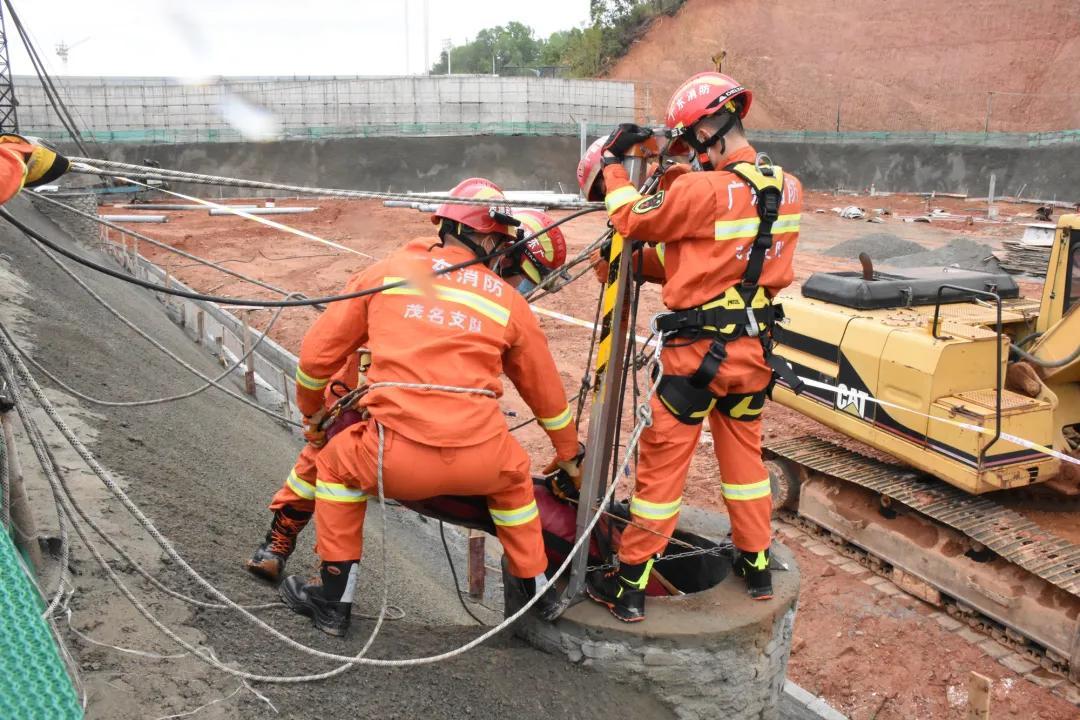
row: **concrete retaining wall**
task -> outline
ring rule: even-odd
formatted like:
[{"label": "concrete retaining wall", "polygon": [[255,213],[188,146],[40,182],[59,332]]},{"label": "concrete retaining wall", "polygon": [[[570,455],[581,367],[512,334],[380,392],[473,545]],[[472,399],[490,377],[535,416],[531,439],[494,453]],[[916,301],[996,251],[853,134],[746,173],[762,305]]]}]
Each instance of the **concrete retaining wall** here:
[{"label": "concrete retaining wall", "polygon": [[[146,156],[158,160],[163,167],[298,184],[357,189],[442,190],[473,174],[489,177],[507,189],[576,189],[575,169],[579,156],[579,140],[569,136],[473,136],[465,137],[355,138],[298,142],[244,143],[196,143],[172,145],[105,145],[109,158],[141,163]],[[755,144],[777,163],[797,174],[807,188],[821,190],[841,188],[902,192],[959,192],[986,197],[991,172],[997,175],[997,194],[1051,200],[1080,201],[1080,144],[1049,147],[926,146],[886,143],[810,143],[767,140]]]},{"label": "concrete retaining wall", "polygon": [[[447,190],[466,176],[485,176],[507,189],[549,189],[576,192],[575,170],[579,157],[579,139],[567,136],[477,136],[469,137],[360,138],[296,142],[286,141],[267,143],[201,143],[174,145],[107,145],[109,159],[140,163],[147,157],[159,161],[162,167],[267,181],[324,187],[372,190]],[[194,189],[190,184],[180,191],[201,193],[216,197],[218,188]],[[231,194],[251,196],[254,191],[242,190]]]},{"label": "concrete retaining wall", "polygon": [[1080,144],[1064,144],[1052,147],[995,147],[964,145],[925,145],[881,143],[806,143],[767,140],[756,143],[757,149],[767,152],[774,161],[797,174],[807,188],[824,190],[838,188],[865,190],[873,184],[877,190],[899,192],[953,192],[986,197],[991,173],[996,174],[996,194],[1049,200],[1080,201]]}]

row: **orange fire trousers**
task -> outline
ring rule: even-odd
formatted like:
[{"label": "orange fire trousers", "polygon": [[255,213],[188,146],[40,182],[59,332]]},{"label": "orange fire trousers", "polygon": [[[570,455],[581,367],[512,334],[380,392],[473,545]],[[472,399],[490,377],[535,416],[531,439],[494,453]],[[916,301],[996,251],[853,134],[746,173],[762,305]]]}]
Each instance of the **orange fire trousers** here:
[{"label": "orange fire trousers", "polygon": [[[634,521],[649,530],[629,525],[623,534],[619,555],[623,563],[638,564],[663,551],[677,524],[686,477],[702,431],[702,426],[682,423],[654,396],[651,401],[653,424],[644,430],[639,443],[640,456],[636,483],[630,509]],[[729,513],[734,544],[741,550],[754,552],[768,548],[771,538],[771,494],[768,474],[761,457],[761,414],[738,420],[714,408],[708,418],[721,478],[720,489]],[[727,344],[728,355],[709,388],[718,398],[736,393],[754,393],[766,388],[772,373],[764,361],[760,342],[753,338],[741,338]],[[665,374],[690,375],[698,368],[707,340],[687,346],[664,348],[662,358]]]},{"label": "orange fire trousers", "polygon": [[[510,572],[517,577],[533,578],[547,567],[537,506],[533,493],[529,457],[508,431],[473,446],[446,448],[423,445],[385,427],[383,481],[385,498],[419,500],[441,495],[486,495],[488,507],[507,557]],[[316,551],[322,560],[333,562],[359,559],[362,554],[364,521],[368,500],[378,502],[377,478],[378,432],[373,419],[351,426],[333,438],[317,455],[317,475],[315,490]]]},{"label": "orange fire trousers", "polygon": [[315,460],[321,448],[317,448],[309,444],[305,444],[299,455],[295,464],[282,486],[274,496],[269,507],[273,513],[286,506],[301,511],[312,512],[315,508],[316,481],[317,473]]}]

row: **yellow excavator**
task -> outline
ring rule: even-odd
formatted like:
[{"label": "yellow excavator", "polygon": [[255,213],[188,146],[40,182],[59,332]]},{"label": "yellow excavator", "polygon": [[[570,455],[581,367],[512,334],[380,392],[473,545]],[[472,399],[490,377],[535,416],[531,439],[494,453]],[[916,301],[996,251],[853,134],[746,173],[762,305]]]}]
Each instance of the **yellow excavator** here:
[{"label": "yellow excavator", "polygon": [[1022,513],[1026,504],[1039,503],[1080,524],[1080,302],[1080,215],[1065,215],[1058,222],[1041,299],[1023,298],[1012,275],[951,268],[916,268],[894,273],[876,271],[869,257],[861,256],[862,271],[814,273],[797,294],[781,297],[786,318],[776,329],[777,352],[789,361],[806,384],[800,393],[778,383],[773,400],[821,423],[843,437],[802,437],[765,443],[777,508],[795,522],[816,526],[875,569],[891,576],[901,587],[1026,652],[1045,667],[1080,683],[1080,547],[1031,521]]}]

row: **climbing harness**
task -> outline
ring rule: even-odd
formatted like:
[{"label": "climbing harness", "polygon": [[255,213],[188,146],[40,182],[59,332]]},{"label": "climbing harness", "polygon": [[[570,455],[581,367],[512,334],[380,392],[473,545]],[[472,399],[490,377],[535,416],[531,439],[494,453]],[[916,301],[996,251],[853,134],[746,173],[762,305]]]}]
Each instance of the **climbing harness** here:
[{"label": "climbing harness", "polygon": [[[767,252],[773,247],[773,229],[778,220],[783,192],[783,170],[778,166],[773,166],[765,155],[759,155],[754,163],[746,162],[733,163],[724,168],[744,181],[754,192],[757,199],[758,229],[750,250],[743,278],[716,298],[700,306],[661,314],[656,317],[655,327],[666,336],[686,339],[685,345],[709,337],[711,341],[696,372],[689,376],[668,375],[661,378],[657,396],[679,421],[693,425],[700,424],[716,407],[737,420],[755,420],[778,377],[799,393],[803,385],[785,359],[772,353],[774,324],[784,318],[782,306],[774,302],[759,283]],[[773,374],[767,387],[756,393],[732,394],[720,400],[708,388],[727,356],[727,344],[743,336],[759,339],[763,355]]]}]

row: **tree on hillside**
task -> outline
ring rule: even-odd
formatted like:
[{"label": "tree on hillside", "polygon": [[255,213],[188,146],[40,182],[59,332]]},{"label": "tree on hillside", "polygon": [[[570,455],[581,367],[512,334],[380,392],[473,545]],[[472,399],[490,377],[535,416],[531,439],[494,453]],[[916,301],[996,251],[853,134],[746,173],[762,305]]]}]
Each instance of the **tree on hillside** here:
[{"label": "tree on hillside", "polygon": [[[474,40],[451,49],[450,66],[455,73],[473,73],[478,74],[499,73],[507,67],[550,67],[567,66],[572,77],[592,77],[602,74],[614,60],[621,56],[658,15],[675,13],[685,0],[590,0],[590,26],[555,32],[545,40],[535,38],[533,29],[517,21],[481,30]],[[431,74],[447,74],[447,55],[445,50],[431,70]]]},{"label": "tree on hillside", "polygon": [[[536,64],[540,54],[540,49],[543,42],[535,40],[533,29],[519,22],[514,21],[506,25],[483,29],[477,35],[476,39],[463,45],[451,48],[451,67],[455,73],[486,73],[499,72],[503,67],[530,65]],[[446,52],[443,52],[439,61],[431,68],[431,74],[445,74],[447,70]]]}]

